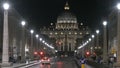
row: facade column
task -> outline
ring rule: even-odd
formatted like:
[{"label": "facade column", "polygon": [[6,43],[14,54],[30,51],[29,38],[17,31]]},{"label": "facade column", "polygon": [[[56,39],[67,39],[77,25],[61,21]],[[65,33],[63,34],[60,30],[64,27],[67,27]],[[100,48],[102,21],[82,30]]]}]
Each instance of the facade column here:
[{"label": "facade column", "polygon": [[65,43],[63,46],[63,51],[65,51]]},{"label": "facade column", "polygon": [[17,54],[19,52],[17,50],[16,39],[14,37],[13,42],[13,56],[16,61],[18,56]]},{"label": "facade column", "polygon": [[73,47],[74,43],[72,43],[71,47],[71,51],[73,51]]},{"label": "facade column", "polygon": [[73,50],[72,45],[73,47],[73,43],[71,43],[71,52]]},{"label": "facade column", "polygon": [[60,45],[60,52],[61,50],[61,46],[63,45]]},{"label": "facade column", "polygon": [[73,49],[71,50],[74,51],[75,49],[75,42],[73,46],[72,44]]},{"label": "facade column", "polygon": [[68,45],[68,52],[69,50],[69,43]]}]

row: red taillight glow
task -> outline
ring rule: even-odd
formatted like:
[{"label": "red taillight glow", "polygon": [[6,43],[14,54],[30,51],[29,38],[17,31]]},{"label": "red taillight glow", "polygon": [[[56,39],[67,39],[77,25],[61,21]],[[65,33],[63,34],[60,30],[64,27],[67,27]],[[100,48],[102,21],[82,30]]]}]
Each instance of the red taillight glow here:
[{"label": "red taillight glow", "polygon": [[40,60],[43,61],[43,60],[44,59]]},{"label": "red taillight glow", "polygon": [[50,59],[47,60],[50,61]]},{"label": "red taillight glow", "polygon": [[40,55],[43,55],[43,52],[40,52]]},{"label": "red taillight glow", "polygon": [[37,55],[37,52],[34,52],[35,55]]}]

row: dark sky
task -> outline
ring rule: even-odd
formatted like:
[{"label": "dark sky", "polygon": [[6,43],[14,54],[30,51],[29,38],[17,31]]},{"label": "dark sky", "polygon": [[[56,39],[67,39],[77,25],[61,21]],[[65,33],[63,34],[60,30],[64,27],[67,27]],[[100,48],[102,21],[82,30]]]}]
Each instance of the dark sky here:
[{"label": "dark sky", "polygon": [[70,11],[76,15],[78,19],[79,24],[80,23],[82,22],[89,26],[91,28],[97,28],[95,27],[100,26],[101,22],[102,19],[107,18],[107,17],[111,10],[116,4],[119,0],[11,0],[12,3],[14,7],[25,19],[29,23],[38,29],[43,25],[46,26],[50,24],[51,22],[55,23],[58,15],[64,11],[64,8],[63,8],[66,2],[67,1],[68,1],[70,7]]}]

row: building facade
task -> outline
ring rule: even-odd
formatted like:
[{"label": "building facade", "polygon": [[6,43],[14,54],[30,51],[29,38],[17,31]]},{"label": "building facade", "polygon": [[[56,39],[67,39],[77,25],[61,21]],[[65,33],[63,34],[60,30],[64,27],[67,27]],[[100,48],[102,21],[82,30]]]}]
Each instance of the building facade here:
[{"label": "building facade", "polygon": [[69,11],[70,9],[69,5],[68,4],[67,2],[64,8],[64,12],[58,16],[57,21],[54,26],[53,23],[51,23],[52,29],[50,28],[46,28],[40,29],[40,33],[45,35],[49,36],[49,37],[52,41],[52,45],[54,46],[57,51],[58,49],[59,55],[60,53],[64,55],[67,54],[69,55],[69,53],[73,53],[74,55],[74,52],[80,44],[81,42],[82,44],[82,40],[84,37],[85,36],[90,34],[90,31],[88,27],[83,25],[83,23],[78,23],[77,18],[74,14]]}]

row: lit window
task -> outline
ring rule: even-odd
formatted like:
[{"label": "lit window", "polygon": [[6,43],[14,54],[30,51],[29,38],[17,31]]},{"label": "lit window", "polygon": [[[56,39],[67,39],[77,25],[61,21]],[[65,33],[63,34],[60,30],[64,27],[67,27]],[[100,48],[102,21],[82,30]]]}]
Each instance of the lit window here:
[{"label": "lit window", "polygon": [[71,32],[68,33],[71,34]]},{"label": "lit window", "polygon": [[52,35],[52,31],[50,34]]},{"label": "lit window", "polygon": [[89,34],[89,32],[86,32],[86,34]]},{"label": "lit window", "polygon": [[54,34],[59,34],[57,32]]},{"label": "lit window", "polygon": [[77,21],[74,22],[77,23]]},{"label": "lit window", "polygon": [[75,34],[77,34],[76,31]]},{"label": "lit window", "polygon": [[83,25],[83,23],[80,24]]},{"label": "lit window", "polygon": [[63,34],[63,32],[60,33]]},{"label": "lit window", "polygon": [[70,21],[67,22],[70,23]]},{"label": "lit window", "polygon": [[79,33],[82,35],[82,32]]},{"label": "lit window", "polygon": [[74,21],[70,21],[73,23],[74,23]]},{"label": "lit window", "polygon": [[59,22],[62,23],[62,21]]}]

